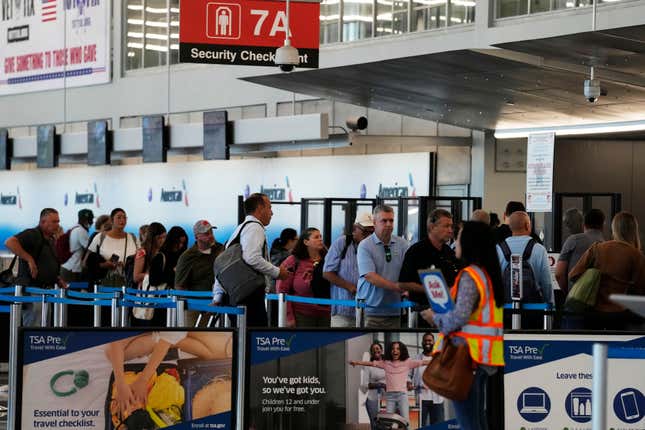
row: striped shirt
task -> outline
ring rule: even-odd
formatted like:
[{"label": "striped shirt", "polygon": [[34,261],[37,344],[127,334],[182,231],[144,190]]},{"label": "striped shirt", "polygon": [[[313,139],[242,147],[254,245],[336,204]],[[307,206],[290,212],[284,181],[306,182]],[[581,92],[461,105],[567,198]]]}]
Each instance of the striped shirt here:
[{"label": "striped shirt", "polygon": [[[345,257],[341,261],[341,255],[346,243],[346,236],[342,235],[334,241],[325,257],[325,263],[323,268],[323,272],[336,272],[338,276],[351,283],[357,285],[359,277],[357,259],[357,246],[352,241],[347,249]],[[345,289],[333,284],[331,286],[331,299],[338,300],[355,300],[355,296]],[[331,315],[340,315],[348,317],[355,317],[355,309],[347,306],[332,305]]]}]

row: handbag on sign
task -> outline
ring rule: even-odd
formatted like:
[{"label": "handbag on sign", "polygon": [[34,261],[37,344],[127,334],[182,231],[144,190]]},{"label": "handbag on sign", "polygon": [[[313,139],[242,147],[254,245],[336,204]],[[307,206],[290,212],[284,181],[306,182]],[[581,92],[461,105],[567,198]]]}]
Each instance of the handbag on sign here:
[{"label": "handbag on sign", "polygon": [[474,368],[468,345],[464,344],[455,346],[449,337],[446,337],[443,342],[444,344],[442,350],[436,354],[424,372],[422,377],[425,385],[433,391],[442,396],[449,399],[462,401],[467,399],[474,379]]}]

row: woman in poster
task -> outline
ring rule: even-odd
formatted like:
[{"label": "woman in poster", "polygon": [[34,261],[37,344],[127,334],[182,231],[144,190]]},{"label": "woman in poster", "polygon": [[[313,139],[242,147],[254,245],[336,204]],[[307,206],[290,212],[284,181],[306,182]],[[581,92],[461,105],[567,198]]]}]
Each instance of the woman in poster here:
[{"label": "woman in poster", "polygon": [[[361,370],[361,389],[367,396],[365,404],[372,429],[374,429],[377,415],[378,414],[381,396],[385,391],[386,387],[385,372],[382,368],[374,367],[367,367]],[[383,347],[378,341],[374,341],[370,347],[370,362],[382,360]]]}]

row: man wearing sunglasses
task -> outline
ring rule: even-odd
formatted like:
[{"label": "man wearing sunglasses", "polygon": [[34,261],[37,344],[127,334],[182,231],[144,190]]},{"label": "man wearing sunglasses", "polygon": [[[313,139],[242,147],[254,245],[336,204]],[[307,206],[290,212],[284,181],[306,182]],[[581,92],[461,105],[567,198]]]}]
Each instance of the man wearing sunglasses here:
[{"label": "man wearing sunglasses", "polygon": [[390,206],[382,205],[376,207],[373,212],[373,216],[375,232],[364,240],[359,243],[357,256],[359,275],[357,298],[365,300],[367,307],[365,311],[367,328],[400,328],[400,309],[392,307],[401,302],[401,295],[410,288],[411,284],[398,282],[401,267],[405,253],[410,245],[404,238],[392,235],[394,227],[394,211]]}]

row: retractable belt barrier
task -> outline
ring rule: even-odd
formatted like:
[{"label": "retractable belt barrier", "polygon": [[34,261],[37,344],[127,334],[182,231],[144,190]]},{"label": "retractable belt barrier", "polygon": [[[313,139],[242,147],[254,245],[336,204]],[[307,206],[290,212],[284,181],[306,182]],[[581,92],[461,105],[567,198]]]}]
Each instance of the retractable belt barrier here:
[{"label": "retractable belt barrier", "polygon": [[[364,312],[366,308],[376,309],[377,307],[367,305],[362,299],[350,300],[342,300],[296,296],[281,293],[277,294],[266,294],[266,301],[278,301],[278,327],[287,327],[287,302],[320,305],[335,305],[355,308],[356,312],[356,327],[360,328],[364,326],[365,314]],[[408,328],[416,328],[418,313],[412,309],[418,304],[405,300],[398,303],[389,304],[378,307],[382,309],[409,309],[408,314]]]},{"label": "retractable belt barrier", "polygon": [[517,330],[521,329],[521,314],[543,312],[544,316],[543,321],[543,330],[551,330],[553,327],[553,316],[555,312],[553,305],[549,303],[520,303],[518,300],[513,302],[504,304],[503,308],[505,313],[511,313],[513,317],[512,320],[512,329]]}]

